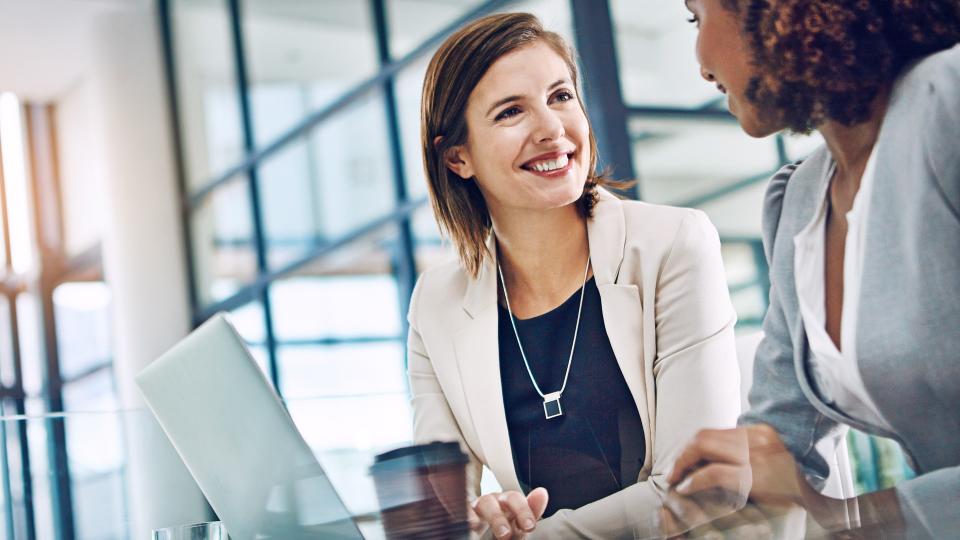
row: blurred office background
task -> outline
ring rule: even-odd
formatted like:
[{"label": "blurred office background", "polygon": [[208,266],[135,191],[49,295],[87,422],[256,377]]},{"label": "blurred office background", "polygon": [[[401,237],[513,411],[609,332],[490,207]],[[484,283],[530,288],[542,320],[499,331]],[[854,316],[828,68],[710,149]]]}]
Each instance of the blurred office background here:
[{"label": "blurred office background", "polygon": [[[531,11],[578,48],[585,80],[584,93],[601,147],[601,160],[618,179],[638,178],[632,198],[704,209],[720,232],[729,287],[739,316],[738,333],[757,331],[765,311],[769,284],[760,238],[760,210],[767,177],[783,164],[801,157],[820,142],[816,137],[779,136],[759,141],[743,135],[714,87],[701,79],[693,53],[695,33],[679,0],[0,0],[0,233],[0,411],[7,420],[0,425],[0,538],[117,539],[135,536],[136,522],[150,520],[151,491],[175,475],[176,455],[145,442],[149,430],[108,412],[143,408],[131,377],[176,340],[217,311],[228,311],[269,380],[284,397],[301,431],[345,489],[348,504],[362,513],[369,490],[337,475],[362,471],[365,456],[411,440],[411,415],[404,372],[405,309],[418,272],[454,255],[440,237],[428,206],[419,150],[419,95],[427,61],[445,36],[468,20],[496,11]],[[859,490],[882,488],[908,473],[891,443],[853,434]]]}]

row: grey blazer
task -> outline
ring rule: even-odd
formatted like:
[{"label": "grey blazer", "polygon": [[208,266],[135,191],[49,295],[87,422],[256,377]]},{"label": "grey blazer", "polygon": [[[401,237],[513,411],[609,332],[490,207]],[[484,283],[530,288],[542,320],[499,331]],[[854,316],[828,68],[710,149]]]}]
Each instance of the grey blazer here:
[{"label": "grey blazer", "polygon": [[753,386],[750,393],[751,410],[741,416],[740,423],[769,423],[781,434],[786,445],[813,479],[823,479],[828,466],[813,447],[818,440],[838,433],[841,424],[899,441],[918,476],[897,486],[897,494],[906,519],[909,537],[953,538],[960,530],[960,50],[960,45],[926,57],[905,71],[895,85],[878,139],[875,184],[871,199],[856,335],[859,367],[866,390],[894,432],[858,422],[823,401],[808,368],[809,352],[794,281],[794,236],[812,219],[832,156],[823,146],[805,160],[782,168],[773,178],[766,193],[763,221],[764,245],[770,269],[770,306],[764,322],[765,337],[757,351]]}]

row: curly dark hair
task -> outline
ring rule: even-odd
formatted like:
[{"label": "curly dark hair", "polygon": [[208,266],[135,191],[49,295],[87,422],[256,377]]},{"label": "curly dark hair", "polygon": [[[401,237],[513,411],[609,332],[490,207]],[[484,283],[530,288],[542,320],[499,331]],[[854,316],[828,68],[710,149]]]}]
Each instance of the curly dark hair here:
[{"label": "curly dark hair", "polygon": [[910,62],[960,43],[960,0],[722,0],[724,6],[739,14],[744,34],[751,48],[757,73],[748,85],[746,96],[763,110],[776,111],[790,130],[807,134],[828,119],[850,126],[866,120],[877,95],[889,86]]}]

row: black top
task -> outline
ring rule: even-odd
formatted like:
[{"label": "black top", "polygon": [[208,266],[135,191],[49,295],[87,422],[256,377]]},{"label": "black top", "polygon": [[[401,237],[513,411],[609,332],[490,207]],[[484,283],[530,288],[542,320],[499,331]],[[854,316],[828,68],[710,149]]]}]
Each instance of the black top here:
[{"label": "black top", "polygon": [[[513,458],[521,487],[526,494],[536,487],[545,487],[550,495],[545,517],[563,508],[574,509],[616,492],[636,482],[645,454],[644,434],[638,411],[613,352],[603,323],[599,291],[591,278],[586,285],[577,342],[567,385],[560,401],[563,415],[546,420],[542,399],[534,389],[520,353],[507,310],[501,306],[499,312],[499,346],[502,389]],[[544,395],[560,390],[572,343],[580,296],[579,290],[559,307],[545,314],[515,322],[534,377]]]}]

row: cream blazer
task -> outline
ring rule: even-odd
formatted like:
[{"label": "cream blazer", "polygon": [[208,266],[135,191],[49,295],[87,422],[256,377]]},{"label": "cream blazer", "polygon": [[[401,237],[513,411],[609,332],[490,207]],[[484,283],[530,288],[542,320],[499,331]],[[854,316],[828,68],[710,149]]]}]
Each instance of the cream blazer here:
[{"label": "cream blazer", "polygon": [[[618,363],[639,412],[645,437],[646,457],[636,484],[575,510],[561,510],[539,523],[532,537],[553,538],[642,538],[656,535],[654,517],[667,487],[665,477],[677,455],[699,429],[735,427],[740,410],[739,374],[734,341],[735,314],[729,297],[716,229],[701,211],[620,200],[602,189],[587,230],[594,276],[600,294],[604,324]],[[470,497],[479,496],[482,464],[490,469],[504,490],[519,490],[505,416],[499,366],[496,260],[488,256],[475,280],[455,261],[424,272],[413,293],[409,310],[408,371],[414,415],[414,442],[457,441],[469,456],[468,487]]]}]

